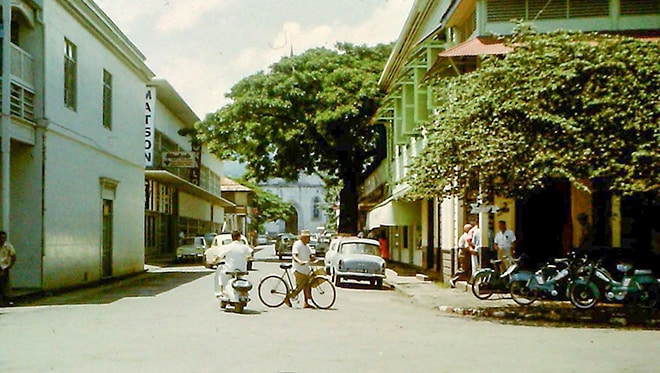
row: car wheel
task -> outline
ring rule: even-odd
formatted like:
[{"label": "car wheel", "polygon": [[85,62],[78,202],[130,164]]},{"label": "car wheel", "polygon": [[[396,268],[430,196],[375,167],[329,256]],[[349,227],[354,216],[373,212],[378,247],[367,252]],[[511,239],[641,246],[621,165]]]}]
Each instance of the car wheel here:
[{"label": "car wheel", "polygon": [[333,276],[332,274],[333,282],[337,287],[341,287],[341,279],[336,273],[336,271],[333,271]]},{"label": "car wheel", "polygon": [[378,279],[375,281],[375,285],[377,289],[382,289],[383,285],[383,279]]}]

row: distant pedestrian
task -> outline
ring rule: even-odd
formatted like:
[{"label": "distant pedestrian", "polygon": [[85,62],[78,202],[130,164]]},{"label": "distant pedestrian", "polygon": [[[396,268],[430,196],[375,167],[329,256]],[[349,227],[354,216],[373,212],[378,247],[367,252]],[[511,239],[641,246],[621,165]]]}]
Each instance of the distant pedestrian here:
[{"label": "distant pedestrian", "polygon": [[515,248],[516,236],[512,231],[508,229],[505,221],[501,220],[498,223],[498,231],[495,236],[494,243],[494,247],[497,252],[498,258],[503,263],[505,268],[507,268],[512,264],[511,260],[515,252]]},{"label": "distant pedestrian", "polygon": [[10,305],[9,298],[11,295],[10,270],[16,261],[16,252],[13,246],[7,239],[7,233],[4,231],[0,231],[0,306]]},{"label": "distant pedestrian", "polygon": [[471,238],[469,242],[470,246],[469,251],[470,251],[471,267],[471,278],[473,278],[476,273],[480,268],[480,256],[482,248],[481,235],[481,231],[477,222],[474,226],[469,233],[469,236],[471,233]]},{"label": "distant pedestrian", "polygon": [[388,241],[384,232],[382,232],[378,240],[379,242],[381,256],[386,262],[389,261],[390,255],[388,244]]},{"label": "distant pedestrian", "polygon": [[472,224],[465,224],[463,228],[464,233],[460,237],[457,244],[458,250],[458,261],[459,267],[455,275],[450,280],[450,285],[455,288],[456,282],[463,279],[467,279],[467,276],[469,276],[470,268],[470,260],[469,247],[468,240],[469,234],[468,234],[472,227]]}]

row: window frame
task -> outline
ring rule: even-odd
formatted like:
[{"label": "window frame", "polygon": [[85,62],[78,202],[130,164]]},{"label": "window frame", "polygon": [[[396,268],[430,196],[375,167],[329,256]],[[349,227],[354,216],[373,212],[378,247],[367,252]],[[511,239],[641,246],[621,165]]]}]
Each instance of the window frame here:
[{"label": "window frame", "polygon": [[74,111],[77,111],[77,88],[78,84],[77,67],[77,46],[72,41],[65,37],[64,42],[64,92],[63,100],[66,107]]},{"label": "window frame", "polygon": [[103,68],[103,79],[102,84],[103,88],[102,95],[102,120],[104,128],[112,131],[113,113],[113,107],[112,103],[113,99],[113,77],[111,73],[107,70]]}]

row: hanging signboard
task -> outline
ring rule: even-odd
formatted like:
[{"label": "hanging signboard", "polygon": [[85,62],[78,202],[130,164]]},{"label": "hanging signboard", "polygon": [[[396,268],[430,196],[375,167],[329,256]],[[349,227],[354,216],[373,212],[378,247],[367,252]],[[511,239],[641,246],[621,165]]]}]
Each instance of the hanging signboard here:
[{"label": "hanging signboard", "polygon": [[149,167],[153,166],[153,161],[155,142],[155,116],[156,94],[156,87],[147,87],[145,98],[145,165]]},{"label": "hanging signboard", "polygon": [[163,166],[167,167],[184,168],[197,168],[196,152],[164,152],[163,155]]}]

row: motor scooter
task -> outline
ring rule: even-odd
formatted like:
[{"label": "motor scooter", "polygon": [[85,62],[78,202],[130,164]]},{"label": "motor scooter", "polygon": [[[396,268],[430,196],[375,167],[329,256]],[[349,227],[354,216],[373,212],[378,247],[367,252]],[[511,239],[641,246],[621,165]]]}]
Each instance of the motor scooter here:
[{"label": "motor scooter", "polygon": [[250,300],[249,293],[253,286],[251,282],[244,278],[249,273],[239,270],[225,271],[225,274],[231,276],[231,278],[227,283],[222,290],[223,292],[219,299],[221,308],[226,309],[228,305],[233,307],[235,313],[242,313]]},{"label": "motor scooter", "polygon": [[572,283],[569,290],[569,297],[572,304],[579,309],[588,309],[594,307],[600,299],[614,303],[631,303],[641,308],[652,308],[657,306],[660,299],[660,280],[655,277],[651,270],[634,270],[632,265],[624,263],[617,264],[617,270],[623,273],[622,281],[616,281],[608,271],[601,266],[601,260],[589,264],[587,275],[579,278]]}]

